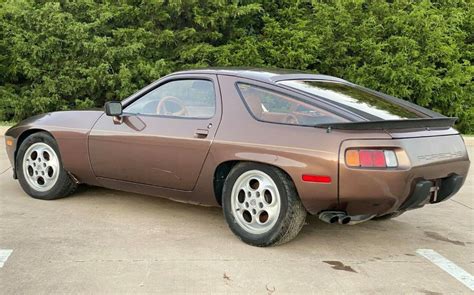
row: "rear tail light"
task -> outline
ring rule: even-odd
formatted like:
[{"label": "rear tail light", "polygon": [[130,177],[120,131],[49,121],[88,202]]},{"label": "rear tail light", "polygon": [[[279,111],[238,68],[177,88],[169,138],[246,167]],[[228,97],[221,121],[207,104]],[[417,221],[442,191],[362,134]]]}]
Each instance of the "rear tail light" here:
[{"label": "rear tail light", "polygon": [[375,168],[391,168],[398,167],[398,163],[396,155],[393,150],[373,149],[350,149],[346,151],[345,157],[345,161],[348,166],[352,167]]},{"label": "rear tail light", "polygon": [[396,155],[394,151],[392,150],[385,150],[384,153],[386,165],[388,167],[398,167],[398,163]]}]

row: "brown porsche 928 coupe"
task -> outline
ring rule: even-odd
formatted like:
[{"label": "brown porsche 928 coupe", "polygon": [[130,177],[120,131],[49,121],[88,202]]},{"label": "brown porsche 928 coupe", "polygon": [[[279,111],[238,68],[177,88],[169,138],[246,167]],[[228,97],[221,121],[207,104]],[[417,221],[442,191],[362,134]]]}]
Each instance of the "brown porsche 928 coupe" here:
[{"label": "brown porsche 928 coupe", "polygon": [[452,127],[456,119],[447,117],[405,101],[374,91],[334,77],[284,71],[229,69],[207,69],[177,72],[162,78],[120,102],[107,102],[105,111],[74,111],[49,113],[30,118],[9,129],[6,135],[6,148],[16,177],[26,193],[35,198],[51,200],[67,196],[81,183],[138,193],[160,196],[190,203],[221,206],[230,229],[246,243],[258,246],[267,246],[284,243],[294,238],[303,226],[307,212],[329,223],[351,224],[373,219],[384,219],[397,216],[409,210],[444,201],[453,196],[464,184],[470,163],[462,136]]}]

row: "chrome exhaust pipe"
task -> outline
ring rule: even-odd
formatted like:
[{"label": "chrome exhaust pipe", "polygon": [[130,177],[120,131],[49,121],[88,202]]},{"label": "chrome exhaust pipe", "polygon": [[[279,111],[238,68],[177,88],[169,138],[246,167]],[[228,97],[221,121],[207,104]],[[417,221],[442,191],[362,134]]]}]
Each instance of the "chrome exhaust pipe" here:
[{"label": "chrome exhaust pipe", "polygon": [[332,224],[336,223],[343,224],[343,225],[347,224],[351,221],[351,217],[346,214],[345,212],[341,211],[324,211],[319,214],[319,219],[327,223]]},{"label": "chrome exhaust pipe", "polygon": [[344,213],[345,214],[340,214],[338,217],[338,223],[343,225],[347,224],[351,221],[351,217],[347,215]]},{"label": "chrome exhaust pipe", "polygon": [[332,224],[338,222],[339,218],[339,212],[333,211],[324,211],[319,214],[319,219],[327,223]]}]

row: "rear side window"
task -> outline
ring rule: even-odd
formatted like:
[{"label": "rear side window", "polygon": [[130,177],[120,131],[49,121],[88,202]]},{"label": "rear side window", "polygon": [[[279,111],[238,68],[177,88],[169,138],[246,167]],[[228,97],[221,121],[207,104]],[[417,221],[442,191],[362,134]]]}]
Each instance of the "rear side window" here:
[{"label": "rear side window", "polygon": [[334,114],[320,108],[312,104],[286,95],[263,88],[249,84],[239,83],[237,85],[239,92],[252,115],[258,120],[267,122],[307,126],[313,126],[319,124],[341,122],[348,121]]},{"label": "rear side window", "polygon": [[337,82],[315,81],[292,80],[290,81],[284,81],[279,83],[305,92],[347,107],[348,109],[352,108],[385,120],[392,120],[414,118],[424,118],[424,116],[415,111],[371,93],[355,87]]}]

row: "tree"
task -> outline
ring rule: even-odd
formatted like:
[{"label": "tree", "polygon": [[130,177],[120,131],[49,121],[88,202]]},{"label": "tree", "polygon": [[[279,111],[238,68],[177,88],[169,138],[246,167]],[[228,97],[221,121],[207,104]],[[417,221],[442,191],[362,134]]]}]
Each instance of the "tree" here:
[{"label": "tree", "polygon": [[397,0],[307,1],[269,0],[251,1],[194,0],[168,1],[57,1],[7,0],[0,3],[0,120],[19,120],[35,114],[49,111],[101,107],[105,101],[124,98],[155,79],[178,69],[214,66],[264,66],[298,69],[338,76],[359,84],[408,100],[446,115],[460,117],[457,127],[463,132],[474,133],[473,78],[474,1],[419,1]]}]

